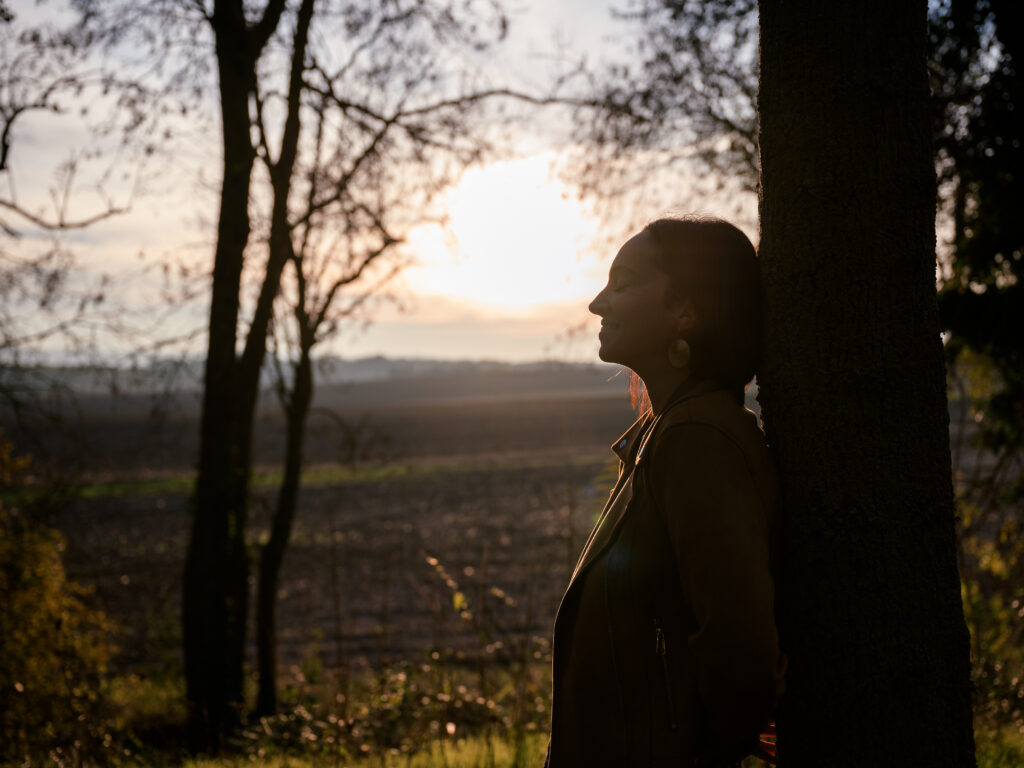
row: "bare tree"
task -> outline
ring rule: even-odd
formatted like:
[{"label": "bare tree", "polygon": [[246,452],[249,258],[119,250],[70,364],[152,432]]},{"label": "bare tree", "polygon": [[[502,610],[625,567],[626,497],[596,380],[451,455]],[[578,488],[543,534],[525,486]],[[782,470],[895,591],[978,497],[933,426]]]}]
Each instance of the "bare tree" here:
[{"label": "bare tree", "polygon": [[[110,300],[108,276],[83,269],[71,239],[76,233],[129,210],[142,164],[137,156],[120,151],[126,136],[142,123],[130,102],[115,104],[103,117],[92,120],[82,102],[100,95],[104,87],[98,71],[74,52],[54,43],[46,29],[21,22],[6,6],[0,6],[0,418],[13,428],[19,440],[40,459],[53,450],[55,433],[79,442],[70,429],[75,400],[67,386],[45,366],[44,349],[60,348],[67,359],[88,360],[96,353],[94,339],[98,333],[117,333],[119,317]],[[52,142],[44,158],[25,140],[46,120],[51,131],[83,129],[84,139]]]},{"label": "bare tree", "polygon": [[[271,219],[268,248],[283,247],[291,276],[277,296],[281,309],[274,324],[276,349],[289,359],[279,371],[278,392],[286,415],[287,433],[283,478],[272,520],[270,538],[261,551],[257,599],[257,630],[259,673],[258,714],[269,714],[276,708],[275,609],[278,578],[296,511],[302,461],[302,446],[314,388],[313,347],[332,336],[373,298],[402,265],[402,234],[411,223],[426,220],[435,194],[453,181],[456,173],[488,152],[490,145],[473,126],[473,119],[485,102],[496,97],[514,97],[533,104],[548,100],[493,87],[447,92],[440,75],[425,58],[435,55],[431,46],[409,39],[410,32],[425,21],[432,35],[465,35],[467,31],[451,17],[417,18],[425,9],[409,7],[403,15],[384,10],[364,20],[366,37],[333,69],[314,59],[307,68],[305,122],[310,135],[297,159],[292,186],[274,188],[275,212],[281,195],[292,193],[286,216]],[[273,161],[265,144],[258,151],[274,178]],[[266,136],[261,109],[256,110],[260,136]],[[503,34],[503,20],[499,17],[498,37]],[[461,43],[480,44],[470,36]]]},{"label": "bare tree", "polygon": [[[187,92],[200,102],[215,84],[219,108],[221,169],[200,433],[199,473],[192,502],[194,517],[185,572],[183,623],[190,741],[194,749],[217,748],[240,715],[248,592],[247,516],[253,421],[275,304],[289,263],[297,276],[292,313],[299,329],[299,373],[315,342],[333,331],[355,289],[364,291],[381,277],[377,268],[412,224],[423,217],[423,205],[456,168],[480,156],[486,144],[474,135],[470,114],[489,98],[508,92],[489,86],[481,72],[486,50],[504,37],[507,22],[496,0],[453,3],[437,0],[335,1],[160,0],[145,5],[74,0],[82,19],[78,39],[114,50],[130,41],[146,50],[154,68],[141,82],[155,81],[188,107]],[[289,396],[298,418],[303,395],[301,386]],[[324,242],[333,231],[342,241],[341,247]],[[296,421],[300,441],[304,415]]]},{"label": "bare tree", "polygon": [[[758,170],[756,97],[757,89],[758,18],[756,0],[631,0],[613,12],[622,28],[631,30],[629,56],[610,63],[582,66],[566,75],[566,89],[575,90],[578,101],[574,134],[580,148],[568,174],[584,193],[609,203],[609,213],[626,202],[644,206],[649,217],[651,205],[676,205],[684,201],[701,208],[712,198],[732,207],[745,193],[750,198],[756,187]],[[737,218],[745,215],[738,206],[730,214]]]},{"label": "bare tree", "polygon": [[[271,522],[270,536],[261,549],[257,585],[256,629],[258,678],[257,715],[272,715],[277,708],[276,606],[279,575],[297,511],[306,425],[314,393],[314,346],[333,336],[400,266],[392,257],[399,240],[391,234],[383,220],[400,205],[394,198],[385,202],[379,179],[388,144],[394,144],[381,124],[402,122],[401,114],[369,124],[347,119],[329,78],[318,94],[309,119],[315,126],[306,166],[298,177],[304,185],[302,200],[281,224],[288,227],[287,237],[270,240],[285,245],[291,276],[279,295],[280,312],[272,325],[277,393],[286,418],[286,437],[283,476]],[[351,150],[338,145],[341,136],[349,146],[362,131],[363,147],[354,159],[347,158]],[[379,189],[375,199],[361,202],[360,197],[367,187]],[[417,196],[415,188],[389,191]],[[348,130],[338,131],[331,126],[348,122]],[[378,265],[387,260],[393,263],[378,270]]]}]

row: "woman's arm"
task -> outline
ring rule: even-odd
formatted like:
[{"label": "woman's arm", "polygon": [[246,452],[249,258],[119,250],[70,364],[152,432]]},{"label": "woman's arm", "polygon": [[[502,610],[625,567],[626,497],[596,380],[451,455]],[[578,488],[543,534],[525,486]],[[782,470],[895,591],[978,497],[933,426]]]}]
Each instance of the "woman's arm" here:
[{"label": "woman's arm", "polygon": [[692,606],[698,629],[687,639],[695,660],[698,692],[707,714],[712,757],[730,761],[739,760],[756,746],[757,736],[768,723],[782,689],[783,658],[779,650],[773,611],[774,589],[771,572],[769,516],[742,451],[730,437],[712,425],[685,422],[671,427],[660,437],[651,459],[652,489],[663,512],[677,559],[680,583]]}]

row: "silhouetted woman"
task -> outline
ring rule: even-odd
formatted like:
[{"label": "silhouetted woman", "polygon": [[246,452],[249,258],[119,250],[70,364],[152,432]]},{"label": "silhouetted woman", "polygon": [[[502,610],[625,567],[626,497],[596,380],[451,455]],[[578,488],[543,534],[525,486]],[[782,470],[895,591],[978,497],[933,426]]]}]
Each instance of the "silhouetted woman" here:
[{"label": "silhouetted woman", "polygon": [[607,286],[591,301],[590,310],[601,317],[600,358],[632,369],[634,397],[645,389],[642,415],[613,446],[621,469],[601,517],[588,539],[558,610],[554,628],[552,720],[548,759],[551,768],[615,766],[732,766],[758,748],[758,737],[771,717],[783,685],[784,658],[780,652],[774,619],[772,564],[776,523],[777,477],[756,417],[742,405],[744,389],[755,373],[761,354],[761,289],[754,247],[742,232],[727,222],[706,218],[658,219],[625,243],[611,264]]}]

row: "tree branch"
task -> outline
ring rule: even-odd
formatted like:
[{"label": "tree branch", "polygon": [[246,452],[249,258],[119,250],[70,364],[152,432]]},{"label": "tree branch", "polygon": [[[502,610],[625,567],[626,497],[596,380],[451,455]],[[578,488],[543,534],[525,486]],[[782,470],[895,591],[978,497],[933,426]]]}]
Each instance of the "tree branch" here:
[{"label": "tree branch", "polygon": [[[0,199],[0,208],[10,211],[38,227],[51,231],[71,230],[80,229],[116,215],[126,212],[130,208],[111,206],[106,210],[85,218],[71,221],[65,220],[63,211],[56,221],[49,221],[8,200]],[[19,235],[6,224],[1,224],[5,231],[12,236]]]},{"label": "tree branch", "polygon": [[286,6],[286,0],[269,0],[259,21],[247,31],[247,46],[254,60],[259,57],[260,53],[276,29]]},{"label": "tree branch", "polygon": [[351,167],[342,175],[334,185],[334,192],[322,199],[314,202],[312,193],[306,211],[291,226],[296,227],[309,222],[312,216],[333,204],[340,201],[344,196],[352,179],[366,160],[370,158],[375,152],[377,147],[394,123],[394,120],[387,120],[374,134],[369,144],[352,163]]}]

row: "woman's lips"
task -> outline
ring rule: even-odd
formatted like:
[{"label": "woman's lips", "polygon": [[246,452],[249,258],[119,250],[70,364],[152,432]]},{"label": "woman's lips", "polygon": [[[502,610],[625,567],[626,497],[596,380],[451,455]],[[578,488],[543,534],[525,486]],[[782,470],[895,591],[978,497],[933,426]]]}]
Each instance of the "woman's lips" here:
[{"label": "woman's lips", "polygon": [[598,339],[602,339],[608,332],[612,332],[618,328],[619,324],[614,322],[608,321],[602,321],[598,335]]}]

